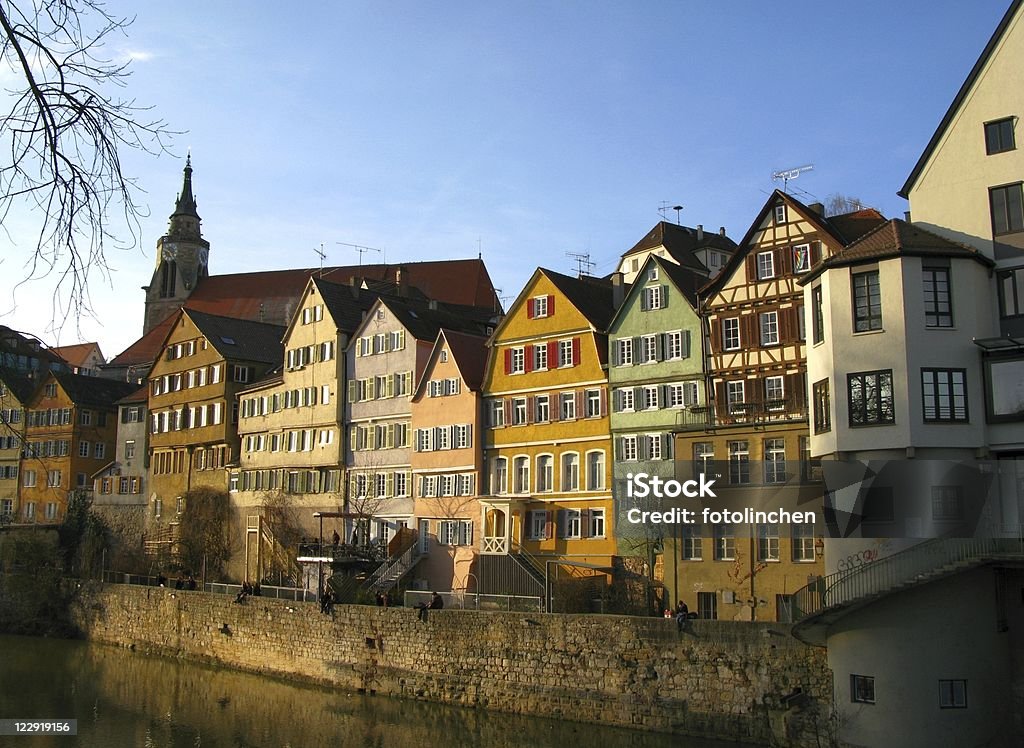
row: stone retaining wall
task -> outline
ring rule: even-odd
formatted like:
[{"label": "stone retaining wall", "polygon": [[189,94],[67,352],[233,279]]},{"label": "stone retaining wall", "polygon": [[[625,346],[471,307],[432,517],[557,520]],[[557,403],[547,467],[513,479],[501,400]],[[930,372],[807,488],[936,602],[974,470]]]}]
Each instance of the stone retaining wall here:
[{"label": "stone retaining wall", "polygon": [[832,682],[824,650],[808,647],[793,639],[784,625],[696,621],[680,635],[673,620],[616,616],[495,613],[451,610],[433,611],[423,623],[412,609],[338,605],[332,617],[322,614],[314,604],[251,597],[240,605],[228,596],[154,588],[112,585],[83,591],[71,610],[75,621],[92,640],[363,691],[510,712],[773,745],[816,746],[828,744]]}]

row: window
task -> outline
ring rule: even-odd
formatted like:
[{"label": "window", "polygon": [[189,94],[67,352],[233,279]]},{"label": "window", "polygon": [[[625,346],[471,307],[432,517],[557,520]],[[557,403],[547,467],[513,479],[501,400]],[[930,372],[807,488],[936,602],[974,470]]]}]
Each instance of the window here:
[{"label": "window", "polygon": [[821,286],[815,286],[812,290],[812,343],[817,344],[823,342],[824,338],[823,303],[823,292]]},{"label": "window", "polygon": [[581,510],[577,509],[568,509],[560,511],[558,516],[560,525],[558,534],[560,538],[569,539],[579,538],[581,535]]},{"label": "window", "polygon": [[79,414],[79,424],[85,426],[91,425],[92,421],[92,412],[88,410],[82,410]]},{"label": "window", "polygon": [[795,273],[804,273],[810,270],[811,264],[811,253],[809,244],[803,244],[792,247],[792,260]]},{"label": "window", "polygon": [[489,406],[490,426],[495,427],[503,427],[505,424],[504,413],[505,415],[504,401],[500,400],[491,400]]},{"label": "window", "polygon": [[968,414],[966,384],[966,369],[922,369],[923,418],[925,422],[965,422],[969,421]]},{"label": "window", "polygon": [[508,462],[506,457],[497,457],[494,462],[494,468],[492,484],[492,492],[499,495],[507,493],[508,483]]},{"label": "window", "polygon": [[774,220],[776,224],[781,224],[786,223],[787,211],[785,205],[778,205],[774,207]]},{"label": "window", "polygon": [[757,273],[757,278],[760,280],[770,279],[775,277],[774,257],[774,252],[761,252],[756,255]]},{"label": "window", "polygon": [[757,525],[757,548],[758,560],[764,562],[776,562],[780,560],[780,543],[779,528],[778,524],[771,523]]},{"label": "window", "polygon": [[882,329],[882,322],[879,277],[878,271],[870,271],[852,274],[854,325],[854,332],[860,332]]},{"label": "window", "polygon": [[989,189],[993,234],[996,236],[1024,231],[1024,201],[1022,201],[1022,183],[1018,183]]},{"label": "window", "polygon": [[36,502],[32,501],[27,501],[24,506],[24,513],[25,519],[30,520],[34,520],[35,514]]},{"label": "window", "polygon": [[660,309],[664,306],[662,288],[659,284],[654,286],[648,286],[643,289],[642,306],[642,310],[655,310]]},{"label": "window", "polygon": [[79,457],[89,457],[91,448],[90,441],[82,440],[79,445]]},{"label": "window", "polygon": [[523,425],[527,423],[527,402],[526,398],[514,398],[512,401],[512,425]]},{"label": "window", "polygon": [[813,383],[812,390],[814,417],[814,428],[815,434],[825,433],[831,431],[831,417],[829,383],[829,379],[824,379]]},{"label": "window", "polygon": [[605,509],[601,508],[594,508],[589,510],[589,521],[588,536],[594,538],[603,538],[606,532]]},{"label": "window", "polygon": [[851,427],[891,424],[895,422],[892,381],[892,370],[848,374],[849,423]]},{"label": "window", "polygon": [[60,470],[50,470],[47,474],[47,487],[60,487],[62,482],[62,474]]},{"label": "window", "polygon": [[714,454],[714,445],[710,442],[698,442],[693,445],[695,468],[695,474],[709,474],[713,468]]},{"label": "window", "polygon": [[587,454],[587,490],[592,491],[603,490],[605,486],[605,455],[603,451],[592,451]]},{"label": "window", "polygon": [[731,484],[745,484],[750,483],[749,450],[749,445],[747,441],[743,440],[741,441],[732,441],[728,443],[729,457],[729,475]]},{"label": "window", "polygon": [[714,560],[735,560],[736,556],[736,542],[734,526],[731,524],[716,524],[713,529],[714,543]]},{"label": "window", "polygon": [[585,391],[586,418],[593,418],[601,416],[601,390],[590,389]]},{"label": "window", "polygon": [[745,403],[745,382],[741,380],[726,382],[726,389],[728,412],[731,414],[742,413],[742,407]]},{"label": "window", "polygon": [[950,286],[950,271],[948,267],[926,267],[922,269],[923,283],[923,295],[926,327],[953,327]]},{"label": "window", "polygon": [[529,538],[535,540],[544,539],[547,535],[547,513],[542,510],[531,510],[529,513]]},{"label": "window", "polygon": [[548,295],[533,297],[533,318],[547,317],[549,313],[548,308]]},{"label": "window", "polygon": [[621,437],[620,460],[627,461],[636,461],[639,455],[638,450],[638,438],[635,434]]},{"label": "window", "polygon": [[574,391],[573,392],[561,393],[559,397],[560,401],[560,420],[574,420],[576,417],[576,399]]},{"label": "window", "polygon": [[45,385],[44,392],[45,396],[49,398],[56,397],[57,391],[57,385],[54,383],[49,383]]},{"label": "window", "polygon": [[1010,117],[986,123],[984,127],[986,154],[991,155],[1015,149],[1014,128],[1014,117]]},{"label": "window", "polygon": [[939,702],[940,708],[946,709],[953,708],[967,708],[966,689],[966,680],[962,679],[956,679],[952,680],[939,680]]},{"label": "window", "polygon": [[657,362],[658,358],[657,335],[646,335],[640,338],[640,363],[652,363]]},{"label": "window", "polygon": [[579,489],[579,455],[575,453],[563,453],[561,457],[562,467],[562,481],[561,488],[562,492],[575,491]]},{"label": "window", "polygon": [[765,378],[764,382],[765,392],[765,403],[768,410],[773,411],[783,410],[785,408],[784,393],[784,376],[770,376]]},{"label": "window", "polygon": [[764,440],[764,455],[765,483],[785,483],[787,479],[785,460],[785,444],[784,439],[777,438]]},{"label": "window", "polygon": [[813,531],[815,526],[811,523],[803,523],[799,524],[793,523],[791,527],[792,553],[792,558],[794,562],[811,562],[815,561]]},{"label": "window", "polygon": [[651,265],[648,270],[647,279],[649,281],[656,281],[659,277],[659,273],[657,265]]},{"label": "window", "polygon": [[513,459],[513,469],[514,493],[521,494],[529,493],[530,489],[530,471],[529,458],[525,456],[520,456]]},{"label": "window", "polygon": [[576,362],[574,353],[576,348],[576,341],[573,339],[559,341],[559,367],[569,367],[574,366]]},{"label": "window", "polygon": [[650,460],[660,460],[665,459],[663,444],[663,439],[661,434],[652,434],[645,437],[647,441],[647,448],[646,457]]},{"label": "window", "polygon": [[684,331],[673,331],[665,333],[664,339],[665,359],[670,360],[682,359],[685,355],[683,342],[684,338]]},{"label": "window", "polygon": [[957,521],[963,519],[963,504],[961,488],[956,485],[947,485],[943,486],[931,486],[932,519],[936,521]]},{"label": "window", "polygon": [[767,346],[779,344],[778,312],[774,311],[761,313],[759,316],[760,330],[760,342],[762,346]]},{"label": "window", "polygon": [[532,346],[533,354],[533,370],[546,370],[548,367],[548,349],[547,345],[541,344]]},{"label": "window", "polygon": [[550,404],[548,395],[538,395],[535,399],[535,421],[539,423],[544,423],[550,421]]},{"label": "window", "polygon": [[105,459],[105,449],[106,445],[102,442],[97,442],[94,446],[94,455],[95,459]]},{"label": "window", "polygon": [[667,385],[667,407],[676,408],[698,405],[698,386],[696,382],[684,382],[682,383],[675,383]]},{"label": "window", "polygon": [[57,517],[57,502],[48,502],[45,506],[45,518],[48,520],[55,520]]},{"label": "window", "polygon": [[510,369],[510,373],[513,374],[523,373],[525,370],[525,349],[520,347],[511,349],[511,354],[510,358],[511,364]]},{"label": "window", "polygon": [[554,490],[553,469],[553,455],[539,455],[537,459],[536,489],[538,493],[543,492],[549,492]]},{"label": "window", "polygon": [[635,408],[635,393],[633,388],[629,387],[616,390],[617,408],[620,411],[633,411]]},{"label": "window", "polygon": [[642,406],[644,410],[651,410],[659,408],[659,387],[655,385],[653,386],[644,386],[642,389]]},{"label": "window", "polygon": [[852,674],[850,677],[851,683],[851,701],[857,703],[875,704],[875,699],[874,678],[870,676]]},{"label": "window", "polygon": [[739,349],[741,344],[740,337],[740,324],[738,318],[729,318],[722,321],[723,350],[735,350]]},{"label": "window", "polygon": [[632,338],[616,339],[617,360],[619,365],[624,366],[629,366],[633,365],[633,343]]},{"label": "window", "polygon": [[702,560],[702,529],[701,525],[695,524],[683,524],[681,527],[681,556],[682,560],[686,560],[697,561]]}]

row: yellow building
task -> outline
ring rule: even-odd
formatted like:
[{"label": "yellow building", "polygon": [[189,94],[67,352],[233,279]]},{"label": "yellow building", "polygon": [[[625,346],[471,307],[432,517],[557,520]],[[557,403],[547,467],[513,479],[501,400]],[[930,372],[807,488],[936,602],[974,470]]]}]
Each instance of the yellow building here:
[{"label": "yellow building", "polygon": [[489,341],[490,351],[484,382],[484,443],[486,488],[481,497],[486,519],[481,549],[482,586],[497,586],[499,581],[487,571],[495,556],[533,557],[526,566],[542,578],[548,561],[584,564],[610,570],[616,551],[611,483],[612,453],[608,412],[607,345],[605,329],[614,312],[612,282],[594,278],[574,278],[544,269],[537,269]]},{"label": "yellow building", "polygon": [[160,524],[174,518],[181,510],[178,500],[191,489],[204,486],[225,490],[229,487],[229,465],[239,459],[237,392],[248,383],[256,380],[282,361],[281,340],[285,329],[279,326],[215,316],[184,308],[173,323],[149,375],[150,481],[152,516]]},{"label": "yellow building", "polygon": [[0,372],[0,525],[19,521],[19,472],[26,421],[25,414],[25,406],[34,391],[33,383],[27,378],[6,370]]}]

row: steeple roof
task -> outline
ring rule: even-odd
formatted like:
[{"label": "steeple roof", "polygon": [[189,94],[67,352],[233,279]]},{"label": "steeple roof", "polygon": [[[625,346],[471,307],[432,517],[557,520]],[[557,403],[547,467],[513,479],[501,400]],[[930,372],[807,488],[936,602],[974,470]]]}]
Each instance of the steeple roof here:
[{"label": "steeple roof", "polygon": [[175,216],[182,215],[186,215],[199,218],[197,211],[197,204],[192,191],[192,175],[191,158],[189,153],[184,170],[184,178],[182,190],[179,194],[176,202],[175,211],[171,216],[172,220]]}]

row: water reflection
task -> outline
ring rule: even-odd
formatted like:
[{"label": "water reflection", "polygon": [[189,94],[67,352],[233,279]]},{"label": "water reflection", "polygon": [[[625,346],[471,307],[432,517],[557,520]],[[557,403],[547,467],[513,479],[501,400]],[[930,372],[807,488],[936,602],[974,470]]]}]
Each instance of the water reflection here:
[{"label": "water reflection", "polygon": [[77,718],[79,737],[0,737],[0,746],[53,746],[179,748],[255,747],[314,748],[321,746],[363,746],[367,748],[395,748],[401,746],[493,746],[497,748],[562,748],[570,744],[616,745],[631,748],[719,748],[726,744],[561,721],[502,714],[356,694],[334,689],[304,686],[271,678],[173,660],[150,657],[120,649],[79,642],[0,636],[0,718],[30,717]]}]

